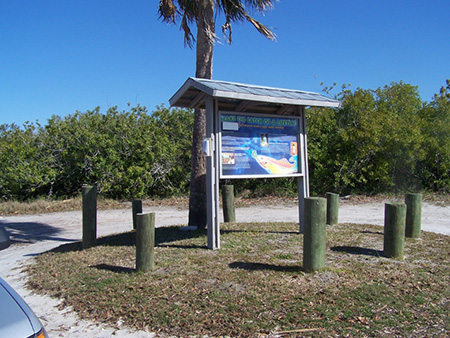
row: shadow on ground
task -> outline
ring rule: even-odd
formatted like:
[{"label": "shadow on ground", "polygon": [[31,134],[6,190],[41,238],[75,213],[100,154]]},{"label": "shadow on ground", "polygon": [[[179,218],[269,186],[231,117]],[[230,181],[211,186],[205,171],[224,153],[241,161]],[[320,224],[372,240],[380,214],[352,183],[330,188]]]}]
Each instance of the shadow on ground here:
[{"label": "shadow on ground", "polygon": [[343,252],[354,255],[364,255],[368,256],[379,257],[383,256],[383,251],[351,246],[336,246],[329,249],[332,251],[339,252]]},{"label": "shadow on ground", "polygon": [[288,266],[268,264],[251,262],[234,262],[229,264],[229,267],[233,269],[240,269],[250,271],[268,270],[272,271],[287,272],[298,272],[302,270],[303,269],[299,266]]},{"label": "shadow on ground", "polygon": [[12,222],[0,221],[0,225],[3,226],[10,236],[11,244],[17,243],[18,244],[25,243],[29,244],[34,243],[41,241],[52,241],[69,242],[74,240],[61,237],[57,235],[62,231],[55,227],[51,226],[47,224],[35,222]]},{"label": "shadow on ground", "polygon": [[99,270],[104,270],[122,274],[124,273],[128,274],[136,272],[136,269],[131,268],[112,265],[106,264],[97,264],[99,265],[91,266],[91,268],[95,268]]},{"label": "shadow on ground", "polygon": [[[206,248],[206,246],[181,245],[175,242],[185,239],[189,239],[206,236],[206,230],[200,230],[188,232],[179,231],[178,227],[163,227],[155,229],[155,246],[163,246],[181,248],[189,249],[196,248]],[[96,246],[136,246],[136,235],[135,231],[127,232],[118,234],[114,234],[98,238]],[[74,251],[78,251],[82,249],[82,241],[77,241],[77,242],[65,244],[51,250],[48,252],[57,252],[61,253]],[[170,244],[175,243],[177,244]]]}]

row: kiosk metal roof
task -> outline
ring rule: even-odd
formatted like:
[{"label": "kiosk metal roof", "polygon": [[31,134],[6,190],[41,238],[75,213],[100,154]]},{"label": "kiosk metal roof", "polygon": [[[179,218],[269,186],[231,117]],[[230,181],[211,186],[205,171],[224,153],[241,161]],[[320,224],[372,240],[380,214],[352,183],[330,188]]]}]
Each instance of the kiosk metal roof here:
[{"label": "kiosk metal roof", "polygon": [[304,91],[277,88],[221,81],[195,78],[190,77],[172,97],[169,101],[171,106],[189,108],[204,108],[206,95],[217,99],[220,110],[235,111],[243,111],[263,113],[290,114],[294,111],[296,106],[337,107],[341,104],[339,101],[317,93]]}]

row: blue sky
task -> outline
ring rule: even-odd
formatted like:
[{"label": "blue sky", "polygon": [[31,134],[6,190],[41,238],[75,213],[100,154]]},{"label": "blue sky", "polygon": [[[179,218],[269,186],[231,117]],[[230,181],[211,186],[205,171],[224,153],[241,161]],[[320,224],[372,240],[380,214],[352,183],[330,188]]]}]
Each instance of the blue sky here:
[{"label": "blue sky", "polygon": [[[104,113],[109,107],[118,106],[120,110],[127,109],[127,103],[145,105],[151,112],[160,104],[168,105],[168,100],[189,76],[195,76],[195,51],[184,47],[183,36],[178,25],[168,25],[157,18],[158,0],[0,0],[0,124],[21,124],[27,121],[45,123],[53,115],[65,116],[80,111],[92,110],[98,105]],[[402,81],[417,86],[423,100],[429,101],[450,76],[450,0],[279,0],[270,12],[255,17],[274,30],[277,35],[276,43],[265,39],[249,24],[233,24],[233,44],[227,45],[220,29],[224,17],[219,17],[217,21],[219,41],[216,46],[214,57],[214,79],[318,92],[322,90],[321,81],[326,85],[350,83],[352,88],[374,89],[395,82]]]}]

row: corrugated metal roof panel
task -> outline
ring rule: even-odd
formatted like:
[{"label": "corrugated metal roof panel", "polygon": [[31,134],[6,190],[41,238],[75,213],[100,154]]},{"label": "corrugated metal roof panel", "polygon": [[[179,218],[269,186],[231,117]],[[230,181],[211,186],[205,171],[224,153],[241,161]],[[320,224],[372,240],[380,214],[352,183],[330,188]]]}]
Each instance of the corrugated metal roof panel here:
[{"label": "corrugated metal roof panel", "polygon": [[233,99],[242,101],[245,100],[256,102],[285,104],[303,106],[314,106],[337,107],[341,104],[339,101],[317,93],[303,91],[269,87],[252,85],[221,81],[193,78],[189,78],[185,83],[170,100],[171,106],[186,106],[187,93],[192,96],[192,90],[200,91],[215,98]]}]

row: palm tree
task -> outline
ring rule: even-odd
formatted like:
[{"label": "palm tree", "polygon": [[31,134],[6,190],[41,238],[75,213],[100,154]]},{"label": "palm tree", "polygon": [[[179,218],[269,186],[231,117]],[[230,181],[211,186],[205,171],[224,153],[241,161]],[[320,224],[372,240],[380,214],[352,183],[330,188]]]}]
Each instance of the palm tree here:
[{"label": "palm tree", "polygon": [[[225,22],[222,26],[222,31],[227,37],[227,41],[231,44],[232,36],[231,22],[237,22],[248,21],[263,35],[271,40],[275,40],[275,35],[272,31],[249,15],[248,8],[262,12],[273,7],[274,0],[160,0],[158,13],[164,22],[173,23],[181,20],[181,28],[184,32],[184,38],[185,44],[192,48],[195,40],[190,27],[194,22],[197,26],[196,49],[196,78],[212,79],[214,42],[216,41],[215,26],[216,13],[224,14]],[[196,109],[194,115],[194,122],[192,150],[189,208],[189,225],[201,227],[206,226],[206,164],[202,154],[202,142],[206,133],[206,118],[204,109]]]}]

